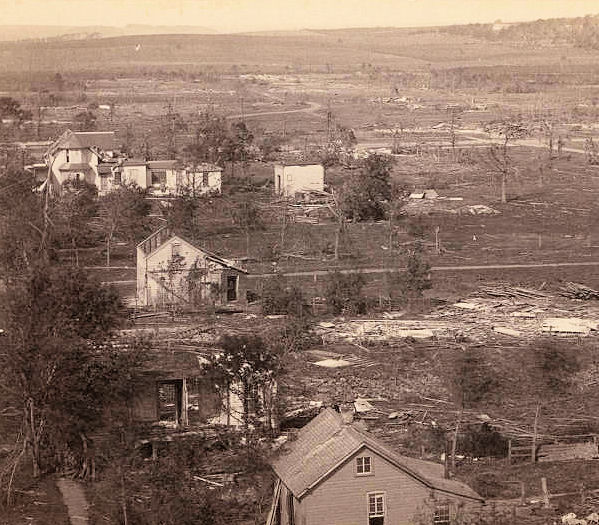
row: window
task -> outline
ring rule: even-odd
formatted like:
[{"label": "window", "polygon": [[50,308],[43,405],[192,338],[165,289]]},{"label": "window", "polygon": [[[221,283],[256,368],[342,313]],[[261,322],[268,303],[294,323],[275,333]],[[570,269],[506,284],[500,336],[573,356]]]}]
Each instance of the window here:
[{"label": "window", "polygon": [[356,458],[356,471],[357,475],[368,475],[372,473],[372,461],[370,456],[360,457]]},{"label": "window", "polygon": [[172,244],[172,257],[175,257],[180,255],[180,243],[175,242],[175,243]]},{"label": "window", "polygon": [[384,493],[380,492],[373,493],[368,493],[368,521],[369,525],[384,525],[385,508],[384,501]]},{"label": "window", "polygon": [[203,178],[202,182],[203,186],[209,186],[209,172],[203,172]]},{"label": "window", "polygon": [[436,506],[434,511],[433,522],[434,525],[450,525],[450,508],[448,504],[442,504]]},{"label": "window", "polygon": [[152,186],[161,186],[166,184],[166,170],[151,170],[151,182]]},{"label": "window", "polygon": [[70,154],[69,149],[66,149],[65,151],[65,155],[66,163],[70,163]]}]

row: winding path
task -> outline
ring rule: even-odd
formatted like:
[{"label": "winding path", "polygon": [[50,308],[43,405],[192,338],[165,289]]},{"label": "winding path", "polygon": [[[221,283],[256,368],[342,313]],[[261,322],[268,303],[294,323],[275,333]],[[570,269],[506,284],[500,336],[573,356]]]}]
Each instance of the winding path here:
[{"label": "winding path", "polygon": [[88,503],[81,483],[70,479],[61,478],[57,481],[57,485],[62,495],[63,499],[68,511],[68,514],[71,525],[89,525]]}]

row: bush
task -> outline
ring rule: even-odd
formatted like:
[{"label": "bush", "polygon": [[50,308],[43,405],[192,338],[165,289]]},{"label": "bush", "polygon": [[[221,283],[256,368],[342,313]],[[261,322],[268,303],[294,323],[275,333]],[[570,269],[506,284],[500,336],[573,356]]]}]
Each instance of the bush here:
[{"label": "bush", "polygon": [[296,286],[287,284],[285,280],[280,275],[265,282],[262,295],[262,313],[266,315],[277,314],[285,314],[301,316],[305,313],[304,305],[305,301],[303,291]]},{"label": "bush", "polygon": [[344,274],[336,271],[330,277],[325,290],[325,298],[331,312],[335,314],[362,314],[366,312],[367,308],[367,300],[362,291],[364,284],[364,276],[358,273]]},{"label": "bush", "polygon": [[458,448],[464,454],[475,457],[506,457],[508,450],[508,440],[486,423],[479,425],[471,425],[467,427],[464,435],[460,436]]},{"label": "bush", "polygon": [[580,367],[578,357],[573,349],[569,347],[561,347],[558,342],[547,341],[535,348],[534,353],[538,373],[540,377],[541,386],[545,386],[555,393],[563,392],[570,384],[572,375],[579,371]]}]

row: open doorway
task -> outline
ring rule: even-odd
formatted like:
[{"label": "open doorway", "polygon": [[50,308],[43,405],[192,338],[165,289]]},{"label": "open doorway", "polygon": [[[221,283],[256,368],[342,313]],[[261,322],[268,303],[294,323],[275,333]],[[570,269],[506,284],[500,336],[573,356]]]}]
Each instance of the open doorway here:
[{"label": "open doorway", "polygon": [[238,292],[238,275],[228,275],[226,282],[226,297],[228,302],[235,301],[237,300]]},{"label": "open doorway", "polygon": [[182,423],[183,389],[183,380],[170,380],[166,381],[162,381],[158,383],[158,411],[159,421],[163,421],[179,425]]}]

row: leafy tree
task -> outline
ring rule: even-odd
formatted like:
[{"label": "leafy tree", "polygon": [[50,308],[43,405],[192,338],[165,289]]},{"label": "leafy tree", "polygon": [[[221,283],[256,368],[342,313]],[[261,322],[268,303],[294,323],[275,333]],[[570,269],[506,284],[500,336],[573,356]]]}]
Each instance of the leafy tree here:
[{"label": "leafy tree", "polygon": [[92,241],[91,221],[97,214],[98,207],[97,200],[97,191],[96,187],[83,181],[73,180],[65,183],[58,199],[53,206],[54,223],[57,230],[55,236],[59,246],[68,246],[72,249],[76,265],[79,265],[78,248]]},{"label": "leafy tree", "polygon": [[96,115],[92,111],[86,110],[88,111],[81,112],[74,116],[74,120],[76,124],[79,131],[93,131],[96,129],[97,119]]},{"label": "leafy tree", "polygon": [[42,249],[42,243],[44,224],[43,200],[39,194],[33,191],[37,184],[32,175],[18,171],[9,171],[4,175],[0,177],[0,269],[0,279],[7,281],[20,274],[33,264],[40,256]]},{"label": "leafy tree", "polygon": [[236,162],[242,162],[242,167],[245,171],[245,164],[250,156],[250,148],[254,139],[253,133],[249,130],[244,121],[236,121],[231,126],[229,136],[225,144],[225,151],[229,161],[231,162],[232,172],[234,175],[234,167]]},{"label": "leafy tree", "polygon": [[431,288],[432,284],[430,273],[430,265],[423,257],[423,250],[421,244],[417,242],[414,248],[408,255],[407,262],[406,271],[389,275],[390,286],[389,293],[392,298],[397,298],[404,301],[416,298],[422,297],[423,292]]},{"label": "leafy tree", "polygon": [[489,149],[489,159],[491,169],[500,177],[501,185],[501,203],[507,203],[507,182],[509,178],[515,171],[512,159],[509,153],[509,148],[515,140],[526,137],[529,134],[527,129],[520,121],[504,120],[503,121],[495,122],[486,126],[486,132],[498,135],[501,140],[500,145],[492,145]]},{"label": "leafy tree", "polygon": [[226,389],[230,389],[239,395],[243,405],[243,419],[244,429],[248,438],[250,425],[264,412],[267,426],[271,426],[273,405],[272,392],[276,381],[282,371],[281,353],[276,349],[269,348],[261,337],[256,335],[224,335],[219,342],[220,352],[210,357],[210,363],[208,371]]},{"label": "leafy tree", "polygon": [[194,137],[191,143],[184,147],[183,151],[183,155],[186,162],[194,166],[205,162],[218,164],[222,162],[223,158],[223,152],[227,141],[228,135],[226,120],[211,113],[206,112],[201,114],[198,123],[196,124]]},{"label": "leafy tree", "polygon": [[126,394],[130,369],[126,353],[115,351],[108,342],[112,331],[123,320],[121,304],[115,291],[91,280],[87,273],[72,268],[54,267],[46,264],[33,266],[21,279],[13,281],[2,294],[0,316],[5,332],[0,341],[0,386],[3,404],[16,407],[22,415],[23,447],[16,459],[15,467],[24,455],[30,456],[34,477],[59,462],[61,451],[74,448],[74,441],[80,442],[85,434],[102,423],[102,416],[107,405]]},{"label": "leafy tree", "polygon": [[241,228],[245,234],[246,240],[246,254],[249,258],[250,252],[250,235],[252,231],[260,230],[264,228],[264,224],[261,210],[252,198],[246,196],[231,209],[231,216],[234,224]]},{"label": "leafy tree", "polygon": [[131,185],[123,185],[100,198],[99,205],[99,212],[106,243],[106,265],[110,267],[110,259],[111,245],[114,238],[118,236],[131,243],[141,240],[148,232],[148,216],[150,209],[150,205],[146,199],[146,191],[133,184]]},{"label": "leafy tree", "polygon": [[392,157],[377,154],[368,156],[362,163],[359,172],[351,176],[342,189],[340,206],[346,217],[355,221],[370,220],[379,220],[385,218],[386,204],[391,197],[391,183],[390,178],[393,161]]},{"label": "leafy tree", "polygon": [[451,455],[452,459],[452,468],[455,468],[456,451],[459,431],[464,409],[473,407],[485,401],[490,394],[497,388],[497,382],[493,373],[488,365],[480,348],[468,347],[454,359],[450,387],[452,396],[459,409],[456,420],[455,429],[453,434]]},{"label": "leafy tree", "polygon": [[21,124],[24,120],[28,120],[32,118],[32,115],[30,111],[22,109],[21,104],[16,100],[10,97],[0,97],[0,119],[11,119],[16,120],[17,124]]},{"label": "leafy tree", "polygon": [[324,293],[327,304],[333,313],[338,314],[362,314],[366,312],[367,306],[367,301],[363,294],[362,290],[365,283],[363,275],[358,273],[350,273],[346,274],[336,271],[329,276]]}]

